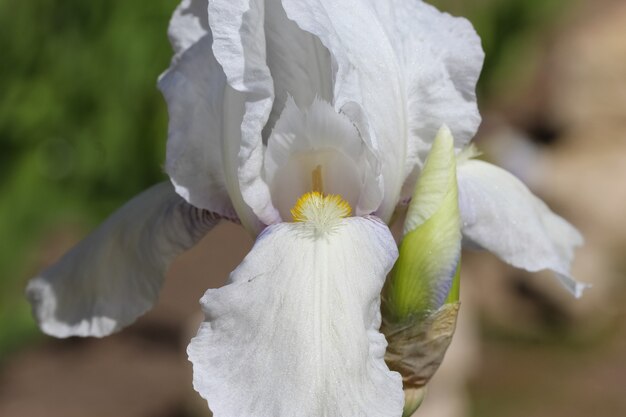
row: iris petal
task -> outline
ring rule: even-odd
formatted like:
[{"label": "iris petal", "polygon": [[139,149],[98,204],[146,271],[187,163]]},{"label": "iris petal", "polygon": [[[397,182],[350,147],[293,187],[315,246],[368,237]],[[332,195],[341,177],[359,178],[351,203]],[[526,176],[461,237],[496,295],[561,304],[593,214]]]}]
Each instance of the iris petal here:
[{"label": "iris petal", "polygon": [[330,99],[331,91],[331,67],[329,54],[314,36],[299,29],[295,23],[287,19],[279,0],[216,0],[208,3],[209,21],[215,40],[213,50],[228,79],[228,84],[236,91],[243,95],[245,103],[242,107],[242,117],[228,131],[229,140],[238,142],[236,153],[238,164],[237,171],[241,192],[246,203],[264,224],[272,224],[280,221],[280,215],[272,203],[269,188],[262,176],[264,150],[263,135],[268,135],[290,94],[300,106],[310,105],[315,97]]},{"label": "iris petal", "polygon": [[574,254],[574,249],[583,244],[583,238],[573,226],[550,210],[545,203],[531,193],[523,183],[511,174],[500,168],[479,160],[469,160],[458,165],[459,203],[463,225],[463,236],[472,243],[492,252],[511,265],[533,272],[545,269],[553,270],[561,282],[570,292],[579,297],[588,285],[577,282],[570,275],[570,267]]},{"label": "iris petal", "polygon": [[105,336],[118,330],[134,321],[137,317],[146,312],[156,301],[170,262],[179,254],[193,246],[219,221],[219,217],[189,205],[175,193],[170,183],[162,183],[140,194],[117,211],[96,230],[78,244],[57,262],[28,283],[27,295],[41,329],[46,333],[58,337],[81,336]]},{"label": "iris petal", "polygon": [[194,367],[194,387],[208,402],[215,416],[291,417],[296,416],[398,416],[402,414],[403,398],[401,378],[397,373],[389,371],[384,361],[386,342],[378,330],[380,325],[380,292],[386,276],[397,256],[397,248],[387,227],[374,217],[344,219],[330,231],[322,235],[314,234],[306,223],[283,223],[268,227],[259,237],[251,252],[231,275],[229,285],[206,293],[202,300],[206,320],[187,350]]},{"label": "iris petal", "polygon": [[[169,114],[167,153],[165,168],[178,192],[186,201],[193,205],[227,217],[235,217],[246,213],[246,207],[240,203],[241,197],[237,186],[236,163],[228,152],[229,146],[233,146],[226,138],[225,120],[236,119],[240,116],[239,108],[232,99],[226,83],[226,78],[211,51],[212,39],[209,33],[203,37],[177,57],[170,68],[159,78],[159,87],[167,102]],[[236,167],[234,172],[227,170],[231,166]]]}]

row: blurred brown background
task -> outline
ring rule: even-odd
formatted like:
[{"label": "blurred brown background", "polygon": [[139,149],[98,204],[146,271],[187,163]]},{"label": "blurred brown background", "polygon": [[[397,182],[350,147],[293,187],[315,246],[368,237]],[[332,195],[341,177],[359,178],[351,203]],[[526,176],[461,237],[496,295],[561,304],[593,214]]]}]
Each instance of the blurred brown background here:
[{"label": "blurred brown background", "polygon": [[[41,0],[31,3],[15,0],[0,0],[0,127],[0,393],[0,417],[190,417],[208,415],[205,404],[193,390],[185,349],[201,318],[198,300],[206,288],[220,286],[253,244],[239,227],[225,222],[173,265],[157,308],[121,333],[101,340],[54,340],[38,334],[21,293],[28,278],[55,260],[124,200],[165,176],[160,172],[166,137],[166,108],[154,86],[157,75],[168,66],[170,52],[166,37],[167,21],[177,1],[157,0],[148,9],[140,2],[97,0],[90,2]],[[626,221],[626,20],[626,0],[588,0],[438,0],[436,5],[454,14],[468,16],[480,33],[488,57],[479,90],[484,121],[476,141],[486,158],[512,171],[557,212],[577,226],[586,237],[586,245],[578,252],[573,275],[595,286],[580,300],[574,300],[547,273],[529,274],[507,267],[487,253],[464,253],[461,322],[454,344],[417,417],[615,417],[626,416]]]}]

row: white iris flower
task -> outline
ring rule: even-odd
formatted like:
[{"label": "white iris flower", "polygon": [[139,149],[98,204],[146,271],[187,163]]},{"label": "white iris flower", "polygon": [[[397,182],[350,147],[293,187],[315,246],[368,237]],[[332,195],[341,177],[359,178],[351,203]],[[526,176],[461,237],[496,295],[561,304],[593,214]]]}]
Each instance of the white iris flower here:
[{"label": "white iris flower", "polygon": [[[384,363],[386,340],[380,332],[380,293],[399,252],[387,225],[398,204],[409,200],[439,127],[447,124],[454,137],[454,149],[458,152],[467,147],[480,122],[474,89],[484,60],[479,38],[468,21],[445,14],[418,0],[183,0],[172,17],[169,32],[175,53],[171,66],[158,81],[170,111],[166,170],[172,180],[145,191],[111,216],[104,224],[60,260],[31,281],[26,291],[43,332],[56,336],[105,336],[129,324],[154,304],[171,259],[198,242],[221,218],[238,221],[258,240],[224,288],[207,291],[201,302],[207,318],[187,350],[194,367],[194,387],[207,399],[216,416],[401,416],[403,404],[402,379]],[[580,235],[508,173],[483,161],[458,161],[458,194],[464,237],[515,266],[531,270],[551,269],[578,296],[584,287],[568,275],[574,247],[582,243]]]}]

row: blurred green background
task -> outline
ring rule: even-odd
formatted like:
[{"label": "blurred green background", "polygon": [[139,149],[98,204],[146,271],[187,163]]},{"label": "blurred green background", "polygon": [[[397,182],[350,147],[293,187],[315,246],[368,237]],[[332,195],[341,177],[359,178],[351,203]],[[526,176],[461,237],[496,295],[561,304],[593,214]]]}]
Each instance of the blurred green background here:
[{"label": "blurred green background", "polygon": [[172,0],[155,0],[148,3],[136,1],[83,0],[1,0],[0,6],[0,219],[0,357],[34,332],[33,322],[22,294],[26,276],[35,272],[26,256],[41,239],[61,224],[74,224],[76,228],[89,229],[122,203],[140,190],[164,178],[160,167],[164,158],[167,118],[165,105],[155,86],[157,77],[168,65],[171,54],[166,34],[167,22],[177,2]]}]

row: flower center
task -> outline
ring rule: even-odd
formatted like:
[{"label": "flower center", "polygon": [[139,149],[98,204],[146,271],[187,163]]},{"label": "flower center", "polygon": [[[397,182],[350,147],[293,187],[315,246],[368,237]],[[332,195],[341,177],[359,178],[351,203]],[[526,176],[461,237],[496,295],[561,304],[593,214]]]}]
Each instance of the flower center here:
[{"label": "flower center", "polygon": [[294,222],[310,223],[317,231],[324,232],[330,231],[339,224],[340,220],[351,215],[352,209],[350,204],[338,195],[323,195],[322,169],[321,165],[317,165],[312,172],[312,187],[313,191],[306,193],[299,198],[295,205],[291,210],[291,214]]}]

